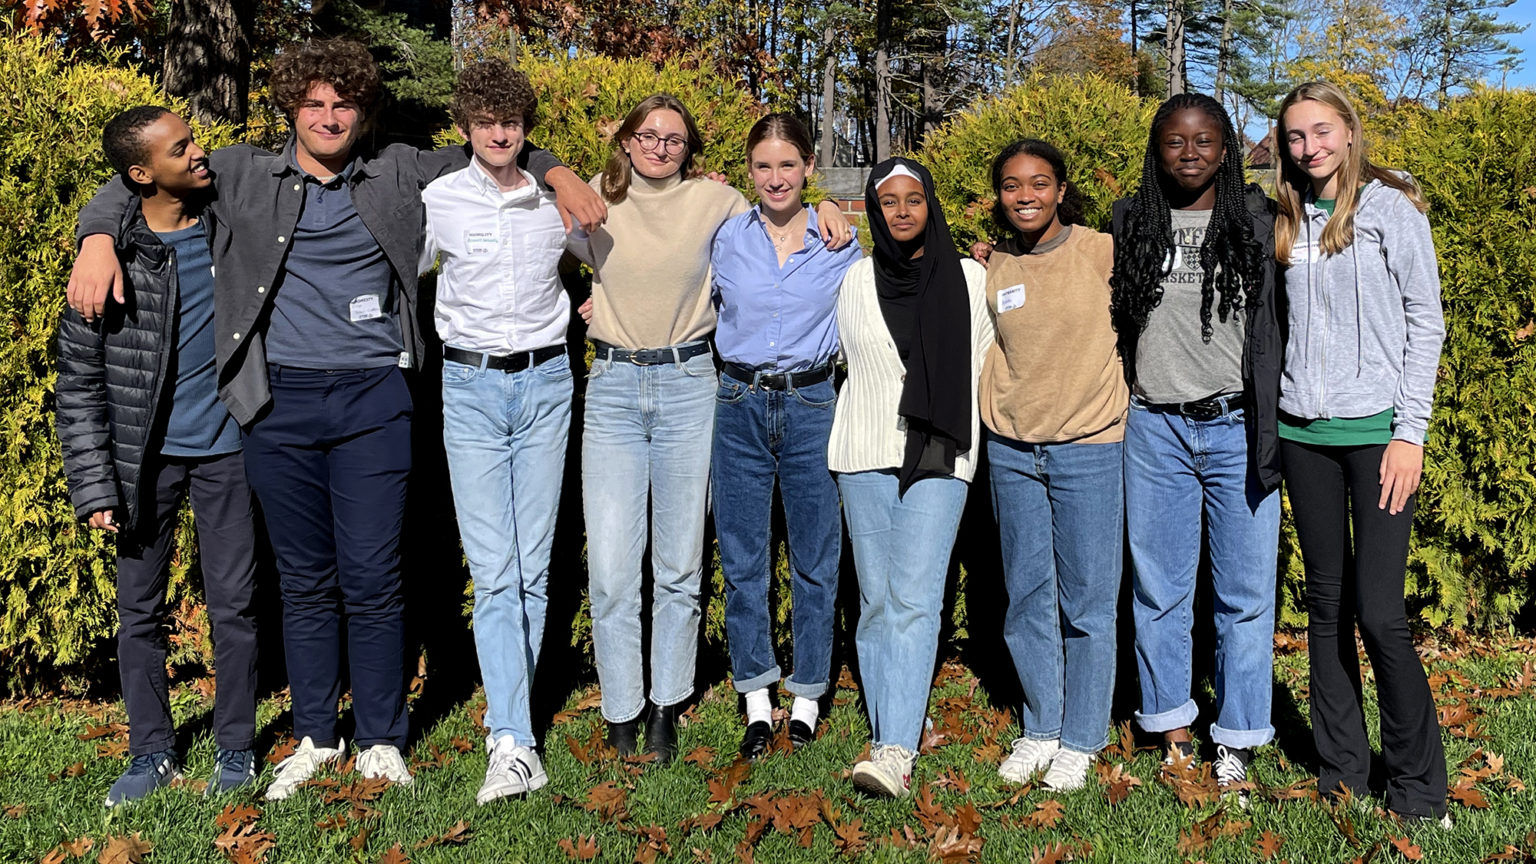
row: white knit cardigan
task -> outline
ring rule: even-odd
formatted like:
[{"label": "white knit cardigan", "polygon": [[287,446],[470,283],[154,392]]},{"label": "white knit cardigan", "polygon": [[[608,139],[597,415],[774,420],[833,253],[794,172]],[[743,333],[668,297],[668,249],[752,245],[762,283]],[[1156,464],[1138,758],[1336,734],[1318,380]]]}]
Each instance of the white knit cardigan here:
[{"label": "white knit cardigan", "polygon": [[[842,284],[837,307],[837,321],[839,337],[849,374],[839,393],[829,442],[828,465],[833,472],[851,472],[900,468],[905,450],[906,420],[897,414],[906,372],[881,311],[875,286],[873,260],[867,257],[851,266]],[[994,339],[994,328],[987,305],[985,268],[971,259],[961,260],[969,295],[972,334],[971,419],[972,448],[957,454],[954,476],[969,483],[975,472],[975,452],[981,446],[976,391],[983,363]]]}]

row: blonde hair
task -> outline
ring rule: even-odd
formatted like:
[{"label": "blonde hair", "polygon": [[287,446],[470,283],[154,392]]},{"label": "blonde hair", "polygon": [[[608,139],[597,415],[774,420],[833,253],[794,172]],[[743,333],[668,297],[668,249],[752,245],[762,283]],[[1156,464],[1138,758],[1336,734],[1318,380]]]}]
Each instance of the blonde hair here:
[{"label": "blonde hair", "polygon": [[628,113],[612,137],[613,150],[605,166],[600,183],[602,195],[610,205],[625,200],[631,181],[632,166],[629,155],[624,150],[622,144],[633,137],[652,112],[665,109],[673,111],[681,116],[686,130],[687,147],[680,165],[679,172],[685,180],[703,175],[702,158],[704,143],[692,115],[678,98],[670,94],[658,93],[645,98]]},{"label": "blonde hair", "polygon": [[1277,261],[1285,266],[1291,264],[1291,253],[1305,215],[1304,200],[1312,185],[1311,179],[1290,156],[1286,115],[1290,108],[1302,101],[1317,102],[1338,114],[1352,132],[1352,142],[1337,172],[1337,195],[1334,210],[1321,235],[1319,248],[1328,255],[1339,254],[1354,240],[1354,220],[1362,184],[1375,179],[1403,193],[1420,212],[1427,212],[1429,205],[1418,185],[1412,178],[1370,162],[1361,120],[1345,92],[1334,84],[1322,80],[1302,84],[1289,93],[1280,104],[1276,134],[1276,148],[1280,157],[1281,171],[1276,187],[1278,210],[1275,226],[1275,248]]}]

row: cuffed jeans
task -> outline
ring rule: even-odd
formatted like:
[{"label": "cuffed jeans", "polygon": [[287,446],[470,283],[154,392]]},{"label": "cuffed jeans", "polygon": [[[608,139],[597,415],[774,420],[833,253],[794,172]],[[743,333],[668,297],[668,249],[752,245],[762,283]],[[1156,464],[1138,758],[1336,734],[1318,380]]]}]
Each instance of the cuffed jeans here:
[{"label": "cuffed jeans", "polygon": [[1116,606],[1121,576],[1123,519],[1123,448],[1119,442],[1095,444],[1028,444],[989,433],[987,441],[994,514],[999,524],[1003,569],[1010,599],[1003,632],[1023,689],[1022,729],[1026,737],[1043,740],[1060,739],[1062,747],[1091,754],[1107,745],[1116,649]]},{"label": "cuffed jeans", "polygon": [[1407,621],[1404,599],[1405,571],[1417,495],[1396,516],[1377,506],[1382,492],[1379,471],[1386,445],[1331,447],[1281,441],[1283,468],[1304,563],[1308,626],[1311,724],[1320,760],[1318,791],[1336,793],[1341,785],[1362,797],[1367,791],[1371,747],[1366,733],[1359,663],[1353,636],[1356,622],[1375,673],[1383,761],[1387,772],[1387,808],[1404,815],[1441,817],[1446,813],[1447,768],[1435,703]]},{"label": "cuffed jeans", "polygon": [[166,642],[168,569],[182,501],[191,496],[199,556],[215,650],[216,686],[213,724],[216,743],[221,749],[240,750],[251,748],[255,729],[257,640],[254,604],[255,570],[254,513],[241,452],[205,458],[147,455],[141,480],[143,508],[134,531],[117,535],[118,662],[124,701],[129,721],[129,754],[137,756],[173,748],[175,735],[168,697]]},{"label": "cuffed jeans", "polygon": [[537,746],[530,713],[530,692],[544,629],[548,597],[549,564],[561,491],[569,432],[573,381],[569,358],[565,353],[517,373],[443,361],[444,440],[460,537],[474,586],[474,638],[488,705],[485,722],[494,738],[510,735],[518,746]]},{"label": "cuffed jeans", "polygon": [[714,515],[725,588],[725,620],[735,688],[744,694],[778,681],[782,673],[775,659],[769,612],[772,498],[777,477],[785,512],[791,577],[794,670],[784,689],[803,698],[818,699],[828,689],[841,541],[838,489],[827,465],[827,450],[837,394],[831,380],[782,392],[757,388],[729,377],[722,377],[717,395],[712,472]]},{"label": "cuffed jeans", "polygon": [[704,532],[717,379],[711,356],[707,352],[681,363],[642,365],[599,358],[593,361],[586,393],[582,458],[583,505],[586,525],[595,659],[602,693],[602,714],[608,722],[627,722],[639,716],[645,704],[641,617],[642,558],[649,533],[653,581],[650,646],[651,702],[664,707],[684,701],[693,690],[699,625]]},{"label": "cuffed jeans", "polygon": [[246,462],[249,480],[262,506],[279,569],[283,606],[284,646],[293,704],[294,736],[311,738],[318,747],[336,746],[344,629],[357,746],[405,745],[408,732],[404,672],[404,614],[400,546],[411,457],[411,397],[402,373],[395,367],[333,371],[274,366],[270,366],[272,408],[246,431]]},{"label": "cuffed jeans", "polygon": [[1239,408],[1208,422],[1150,408],[1133,398],[1124,442],[1127,527],[1133,566],[1133,610],[1142,707],[1135,719],[1147,732],[1163,732],[1189,726],[1198,714],[1192,690],[1192,609],[1204,521],[1209,540],[1216,641],[1214,680],[1217,716],[1209,731],[1212,741],[1233,748],[1256,748],[1272,740],[1271,709],[1274,613],[1280,511],[1279,490],[1264,492],[1249,458],[1243,411]]},{"label": "cuffed jeans", "polygon": [[856,645],[874,746],[897,745],[916,752],[920,742],[932,680],[948,567],[969,484],[954,477],[919,479],[900,497],[895,472],[867,471],[836,475],[858,576],[861,612],[856,634]]}]

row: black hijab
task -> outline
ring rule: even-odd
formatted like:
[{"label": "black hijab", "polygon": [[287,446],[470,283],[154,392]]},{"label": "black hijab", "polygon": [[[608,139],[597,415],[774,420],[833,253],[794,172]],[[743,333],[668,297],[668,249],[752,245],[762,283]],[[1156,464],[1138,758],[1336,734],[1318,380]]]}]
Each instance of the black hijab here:
[{"label": "black hijab", "polygon": [[[907,421],[906,447],[899,474],[901,494],[923,476],[953,476],[956,453],[972,448],[972,354],[969,293],[961,262],[935,192],[930,173],[919,163],[900,157],[886,160],[873,168],[866,186],[866,206],[874,247],[873,261],[876,288],[882,314],[907,370],[898,411]],[[928,203],[928,220],[921,236],[903,244],[892,236],[880,206],[877,185],[900,165],[919,177]],[[920,248],[924,254],[918,259],[910,257]]]}]

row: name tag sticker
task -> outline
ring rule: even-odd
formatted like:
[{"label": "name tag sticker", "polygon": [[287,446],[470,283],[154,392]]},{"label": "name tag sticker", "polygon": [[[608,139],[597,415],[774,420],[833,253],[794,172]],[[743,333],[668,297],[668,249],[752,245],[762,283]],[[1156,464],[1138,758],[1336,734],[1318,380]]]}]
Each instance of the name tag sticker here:
[{"label": "name tag sticker", "polygon": [[465,231],[465,243],[466,253],[472,255],[488,254],[494,251],[497,244],[497,233],[490,231]]},{"label": "name tag sticker", "polygon": [[349,314],[351,322],[355,323],[378,318],[383,315],[379,296],[375,294],[367,294],[354,297],[349,304]]},{"label": "name tag sticker", "polygon": [[997,310],[999,314],[1005,313],[1022,307],[1025,302],[1025,285],[1017,284],[1001,290],[997,293]]}]

